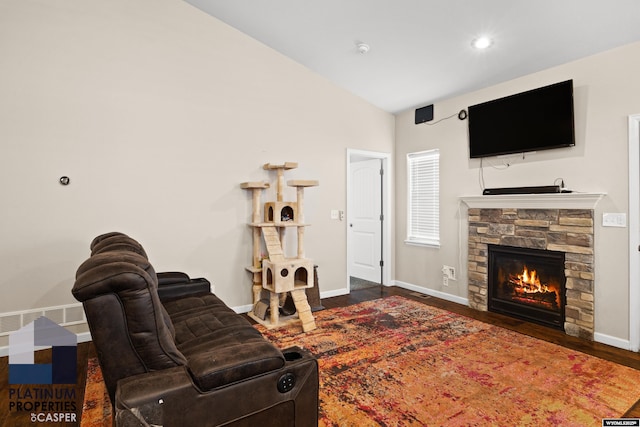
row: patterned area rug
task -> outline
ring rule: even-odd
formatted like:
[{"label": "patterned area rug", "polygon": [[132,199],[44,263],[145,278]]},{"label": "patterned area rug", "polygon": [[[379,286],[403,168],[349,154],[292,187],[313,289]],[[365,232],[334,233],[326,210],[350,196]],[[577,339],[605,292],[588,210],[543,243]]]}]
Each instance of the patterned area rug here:
[{"label": "patterned area rug", "polygon": [[599,426],[605,417],[621,417],[640,397],[640,371],[620,365],[400,297],[389,297],[352,306],[315,313],[318,329],[303,335],[298,325],[268,331],[263,326],[257,326],[265,336],[282,348],[294,345],[305,347],[320,358],[320,426],[400,426],[413,425],[436,426]]},{"label": "patterned area rug", "polygon": [[[621,417],[640,397],[640,371],[636,370],[400,297],[390,297],[343,308],[314,312],[318,329],[304,334],[299,325],[271,330],[256,326],[266,337],[282,348],[297,345],[307,348],[318,357],[320,366],[320,426],[536,426],[599,426],[603,417]],[[90,359],[81,426],[111,426],[111,408],[97,360]]]},{"label": "patterned area rug", "polygon": [[112,425],[112,409],[109,397],[104,382],[99,363],[97,358],[90,358],[88,362],[87,371],[87,377],[85,387],[83,407],[80,425],[82,427],[100,427]]}]

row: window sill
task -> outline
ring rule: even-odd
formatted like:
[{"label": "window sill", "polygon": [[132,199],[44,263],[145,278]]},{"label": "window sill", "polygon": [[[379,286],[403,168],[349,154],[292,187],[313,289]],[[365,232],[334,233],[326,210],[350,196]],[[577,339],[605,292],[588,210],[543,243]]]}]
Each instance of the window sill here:
[{"label": "window sill", "polygon": [[428,242],[412,240],[404,240],[405,244],[413,246],[417,246],[435,248],[440,248],[440,243]]}]

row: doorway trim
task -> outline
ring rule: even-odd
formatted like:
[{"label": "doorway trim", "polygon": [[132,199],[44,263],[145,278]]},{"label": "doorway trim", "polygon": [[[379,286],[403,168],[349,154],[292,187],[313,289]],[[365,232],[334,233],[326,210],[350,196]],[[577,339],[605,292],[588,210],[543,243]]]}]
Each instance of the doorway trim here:
[{"label": "doorway trim", "polygon": [[628,116],[629,166],[629,278],[629,349],[636,352],[640,351],[640,114]]},{"label": "doorway trim", "polygon": [[348,149],[346,159],[346,212],[345,231],[347,236],[346,261],[347,266],[346,277],[346,289],[350,293],[350,269],[349,262],[353,248],[348,226],[349,222],[352,203],[351,184],[351,163],[360,160],[364,160],[381,159],[384,172],[382,182],[382,208],[384,218],[382,232],[382,246],[381,251],[384,264],[382,276],[384,286],[390,286],[393,266],[392,259],[391,243],[392,233],[391,225],[393,221],[391,209],[393,198],[392,188],[391,184],[392,180],[391,153],[354,149]]}]

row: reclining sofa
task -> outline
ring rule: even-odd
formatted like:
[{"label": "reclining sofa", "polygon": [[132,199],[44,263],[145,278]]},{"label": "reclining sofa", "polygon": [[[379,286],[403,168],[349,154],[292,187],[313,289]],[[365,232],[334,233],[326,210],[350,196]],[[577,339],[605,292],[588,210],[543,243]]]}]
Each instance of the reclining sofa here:
[{"label": "reclining sofa", "polygon": [[210,292],[210,283],[205,279],[192,279],[184,273],[155,273],[142,246],[135,240],[121,233],[113,232],[96,237],[91,244],[91,256],[78,268],[72,293],[76,299],[82,302],[109,396],[114,407],[115,426],[318,426],[318,367],[316,359],[308,352],[297,347],[280,350],[264,338],[243,316],[236,313]]}]

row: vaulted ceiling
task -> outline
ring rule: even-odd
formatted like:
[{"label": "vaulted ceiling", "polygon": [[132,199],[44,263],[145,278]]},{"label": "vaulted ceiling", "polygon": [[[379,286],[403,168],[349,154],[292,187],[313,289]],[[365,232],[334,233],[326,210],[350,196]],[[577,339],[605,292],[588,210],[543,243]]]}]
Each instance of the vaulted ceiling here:
[{"label": "vaulted ceiling", "polygon": [[[305,66],[311,70],[384,110],[395,113],[482,88],[640,40],[640,1],[636,0],[392,0],[184,0],[189,3]],[[484,35],[491,37],[493,44],[481,51],[472,47],[472,40]],[[363,54],[357,46],[362,43],[368,45],[369,51]]]}]

